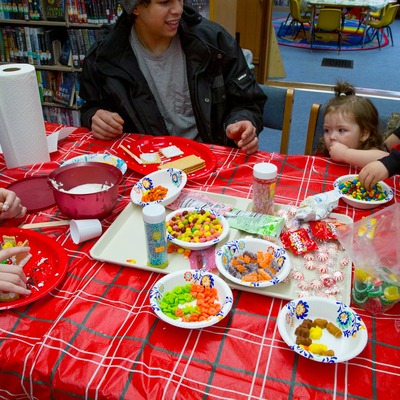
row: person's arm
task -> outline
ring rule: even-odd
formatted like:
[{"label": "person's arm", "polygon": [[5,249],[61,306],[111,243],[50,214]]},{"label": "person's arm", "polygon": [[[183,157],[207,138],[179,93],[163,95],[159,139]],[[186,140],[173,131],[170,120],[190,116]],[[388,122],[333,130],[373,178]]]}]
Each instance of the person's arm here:
[{"label": "person's arm", "polygon": [[386,156],[377,161],[372,162],[368,164],[360,171],[359,178],[362,185],[368,189],[370,189],[378,182],[396,174],[400,173],[400,151],[398,148],[394,148],[389,155]]},{"label": "person's arm", "polygon": [[389,151],[391,150],[393,146],[400,144],[400,127],[399,126],[389,137],[388,136],[384,142],[384,144],[388,150]]},{"label": "person's arm", "polygon": [[390,153],[377,149],[364,150],[358,149],[349,149],[346,145],[339,143],[334,143],[329,149],[329,154],[332,160],[357,166],[361,168],[365,166],[369,163],[377,160],[388,155]]}]

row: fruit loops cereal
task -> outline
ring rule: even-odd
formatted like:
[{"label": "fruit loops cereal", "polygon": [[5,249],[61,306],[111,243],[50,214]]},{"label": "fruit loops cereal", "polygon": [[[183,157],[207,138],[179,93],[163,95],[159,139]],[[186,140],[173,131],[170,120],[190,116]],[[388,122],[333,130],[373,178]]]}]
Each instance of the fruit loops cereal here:
[{"label": "fruit loops cereal", "polygon": [[170,220],[166,222],[168,233],[175,238],[184,242],[203,243],[217,238],[222,234],[223,228],[222,224],[219,218],[218,218],[210,212],[203,209],[199,211],[188,211],[186,210],[181,213],[179,212],[173,216]]},{"label": "fruit loops cereal", "polygon": [[384,191],[379,183],[375,184],[371,190],[368,190],[362,186],[357,176],[355,179],[347,181],[340,183],[339,188],[342,194],[357,200],[368,201],[378,201],[387,199],[388,194]]}]

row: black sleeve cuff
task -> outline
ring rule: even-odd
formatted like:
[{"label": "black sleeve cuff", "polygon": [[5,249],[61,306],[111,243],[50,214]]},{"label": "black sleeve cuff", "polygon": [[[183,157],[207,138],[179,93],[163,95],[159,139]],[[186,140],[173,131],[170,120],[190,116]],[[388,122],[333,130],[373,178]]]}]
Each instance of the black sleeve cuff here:
[{"label": "black sleeve cuff", "polygon": [[382,158],[378,161],[381,161],[387,169],[389,173],[389,177],[400,173],[400,151],[396,149],[393,149],[389,155]]},{"label": "black sleeve cuff", "polygon": [[400,126],[392,133],[395,134],[399,139],[400,137]]}]

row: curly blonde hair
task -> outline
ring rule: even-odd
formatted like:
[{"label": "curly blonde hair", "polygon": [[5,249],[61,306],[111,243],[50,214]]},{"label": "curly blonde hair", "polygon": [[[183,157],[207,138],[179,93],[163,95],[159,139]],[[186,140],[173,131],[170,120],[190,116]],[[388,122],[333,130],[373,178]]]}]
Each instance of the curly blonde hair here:
[{"label": "curly blonde hair", "polygon": [[[338,81],[334,88],[334,97],[329,100],[325,108],[324,117],[331,112],[339,112],[345,116],[351,116],[359,127],[361,131],[368,131],[370,134],[367,140],[361,144],[360,149],[367,150],[373,148],[383,149],[383,138],[380,132],[379,123],[379,113],[372,101],[368,98],[356,95],[355,87],[349,83],[344,81]],[[329,153],[325,145],[324,138],[322,137],[319,142],[317,148],[317,153],[329,156]]]}]

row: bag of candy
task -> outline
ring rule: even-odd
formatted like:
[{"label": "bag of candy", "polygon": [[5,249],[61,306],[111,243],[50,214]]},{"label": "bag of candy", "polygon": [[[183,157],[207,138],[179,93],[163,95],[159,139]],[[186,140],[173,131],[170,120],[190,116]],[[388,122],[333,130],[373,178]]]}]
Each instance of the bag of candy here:
[{"label": "bag of candy", "polygon": [[338,227],[336,234],[341,244],[348,253],[354,263],[354,272],[352,292],[352,300],[358,306],[374,315],[382,314],[400,301],[400,204],[396,203],[353,224]]}]

